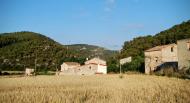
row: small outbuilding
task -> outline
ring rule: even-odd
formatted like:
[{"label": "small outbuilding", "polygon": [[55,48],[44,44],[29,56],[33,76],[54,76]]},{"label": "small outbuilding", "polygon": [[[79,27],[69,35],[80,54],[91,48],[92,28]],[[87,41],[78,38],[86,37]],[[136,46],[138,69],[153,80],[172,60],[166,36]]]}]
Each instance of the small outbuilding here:
[{"label": "small outbuilding", "polygon": [[26,68],[25,71],[25,75],[28,76],[34,75],[34,69],[28,68]]}]

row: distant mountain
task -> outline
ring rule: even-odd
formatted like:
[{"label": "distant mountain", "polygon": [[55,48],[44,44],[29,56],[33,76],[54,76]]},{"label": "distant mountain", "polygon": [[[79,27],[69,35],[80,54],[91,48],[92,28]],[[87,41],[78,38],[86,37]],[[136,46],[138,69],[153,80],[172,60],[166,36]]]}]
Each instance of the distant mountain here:
[{"label": "distant mountain", "polygon": [[105,48],[93,45],[83,44],[75,44],[71,45],[64,45],[67,46],[69,50],[74,50],[78,52],[84,56],[85,57],[90,58],[95,57],[99,57],[105,59],[109,59],[111,57],[115,56],[117,52],[118,51],[109,50]]},{"label": "distant mountain", "polygon": [[97,56],[101,57],[105,57],[103,58],[106,59],[109,57],[111,57],[114,52],[107,50],[106,50],[101,47],[89,45],[80,44],[76,45],[65,45],[67,46],[62,45],[55,41],[50,38],[38,33],[23,31],[25,32],[4,33],[0,34],[0,69],[3,70],[22,70],[26,67],[34,68],[35,64],[35,59],[37,59],[37,63],[36,61],[38,71],[51,70],[56,70],[56,67],[60,68],[60,64],[65,61],[74,61],[83,64],[87,57],[90,58]]}]

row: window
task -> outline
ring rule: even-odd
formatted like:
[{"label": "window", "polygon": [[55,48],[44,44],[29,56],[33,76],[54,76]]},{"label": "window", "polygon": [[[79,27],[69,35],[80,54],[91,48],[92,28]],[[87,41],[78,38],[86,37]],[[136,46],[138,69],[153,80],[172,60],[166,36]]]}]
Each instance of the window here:
[{"label": "window", "polygon": [[190,41],[188,42],[187,43],[187,48],[190,52]]},{"label": "window", "polygon": [[158,62],[158,57],[155,57],[155,61]]},{"label": "window", "polygon": [[175,47],[171,47],[171,52],[175,51],[172,49]]}]

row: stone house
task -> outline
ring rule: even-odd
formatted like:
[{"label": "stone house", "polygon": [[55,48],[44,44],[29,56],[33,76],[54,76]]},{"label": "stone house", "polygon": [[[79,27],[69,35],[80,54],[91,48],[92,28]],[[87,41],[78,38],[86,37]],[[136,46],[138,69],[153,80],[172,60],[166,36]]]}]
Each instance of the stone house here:
[{"label": "stone house", "polygon": [[190,38],[187,39],[179,40],[177,42],[178,58],[178,68],[179,70],[184,69],[189,69],[190,67]]},{"label": "stone house", "polygon": [[60,75],[87,75],[102,74],[107,74],[107,68],[106,61],[102,60],[98,58],[94,58],[85,62],[85,65],[80,66],[79,64],[78,66],[76,62],[75,65],[71,66],[71,64],[68,68],[68,65],[64,65],[64,62],[61,66],[61,70]]},{"label": "stone house", "polygon": [[80,67],[80,64],[76,62],[64,62],[61,66],[61,72],[58,74],[63,75],[61,74],[70,75],[75,74],[75,69],[76,67]]},{"label": "stone house", "polygon": [[61,71],[69,70],[70,69],[80,66],[80,64],[76,62],[64,62],[61,66]]},{"label": "stone house", "polygon": [[170,45],[166,45],[158,46],[154,47],[145,51],[145,73],[148,74],[149,74],[157,69],[158,66],[164,63],[169,62],[176,62],[178,61],[177,52],[177,45],[175,44],[168,44]]},{"label": "stone house", "polygon": [[106,61],[102,60],[98,58],[94,58],[85,62],[85,65],[90,65],[96,68],[96,73],[99,74],[107,74],[107,68]]}]

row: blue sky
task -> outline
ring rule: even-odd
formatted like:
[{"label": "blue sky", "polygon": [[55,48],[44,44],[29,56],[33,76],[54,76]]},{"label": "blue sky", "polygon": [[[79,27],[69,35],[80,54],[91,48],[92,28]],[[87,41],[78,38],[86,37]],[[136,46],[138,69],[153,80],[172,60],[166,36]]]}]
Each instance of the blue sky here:
[{"label": "blue sky", "polygon": [[0,0],[0,33],[8,32],[23,31],[31,31],[40,33],[45,35],[63,44],[76,44],[81,43],[97,45],[105,47],[109,49],[120,49],[125,41],[133,39],[134,37],[148,35],[153,35],[171,27],[174,25],[190,19],[190,0]]}]

